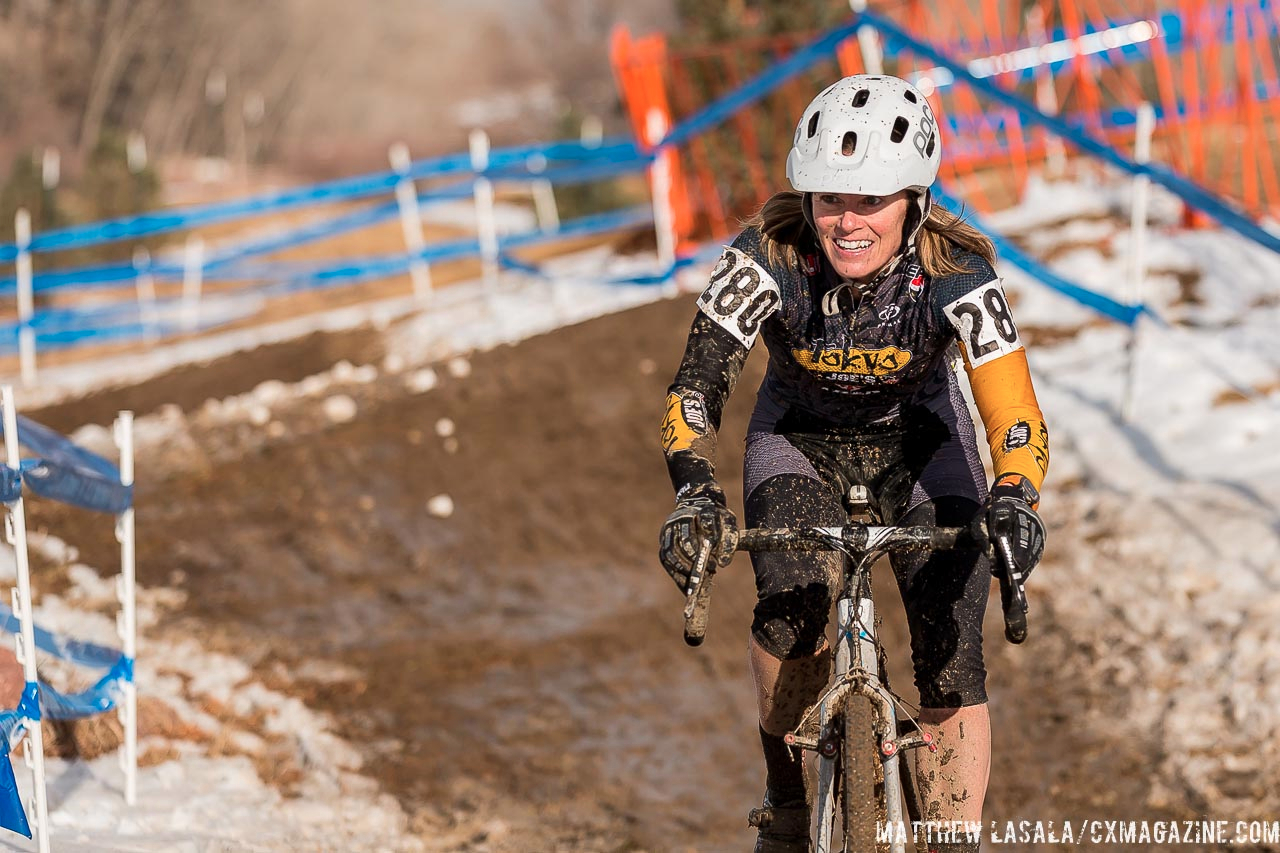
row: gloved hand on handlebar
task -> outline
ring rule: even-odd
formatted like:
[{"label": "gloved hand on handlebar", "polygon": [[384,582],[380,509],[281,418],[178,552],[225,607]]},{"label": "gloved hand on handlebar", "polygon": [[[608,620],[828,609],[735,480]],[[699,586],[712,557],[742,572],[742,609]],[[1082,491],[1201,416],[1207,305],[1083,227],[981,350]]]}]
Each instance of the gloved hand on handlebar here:
[{"label": "gloved hand on handlebar", "polygon": [[718,568],[728,564],[732,559],[738,540],[738,530],[735,516],[727,507],[723,492],[714,483],[683,488],[677,496],[676,508],[667,519],[661,530],[659,557],[665,569],[683,593],[688,591],[689,579],[704,542],[711,542],[709,567]]},{"label": "gloved hand on handlebar", "polygon": [[997,539],[1004,539],[1008,542],[1015,566],[1025,580],[1041,559],[1043,553],[1046,535],[1045,526],[1032,506],[1039,503],[1039,494],[1026,478],[1018,476],[1006,476],[992,487],[987,510],[988,530],[993,547],[997,550],[992,566],[993,573],[997,572],[1001,556]]}]

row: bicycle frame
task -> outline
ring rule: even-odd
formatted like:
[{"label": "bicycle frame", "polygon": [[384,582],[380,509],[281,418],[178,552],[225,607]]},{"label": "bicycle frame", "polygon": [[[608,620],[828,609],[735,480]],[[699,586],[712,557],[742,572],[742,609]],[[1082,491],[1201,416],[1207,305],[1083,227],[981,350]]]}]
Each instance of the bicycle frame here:
[{"label": "bicycle frame", "polygon": [[[880,648],[875,627],[875,608],[871,590],[871,565],[880,557],[898,549],[915,548],[946,550],[965,545],[994,547],[1007,639],[1016,644],[1026,639],[1026,600],[1022,590],[1022,576],[1013,564],[1007,543],[988,540],[986,529],[875,526],[856,522],[840,527],[813,527],[790,529],[754,529],[742,531],[736,549],[752,551],[837,551],[846,555],[841,594],[837,602],[837,635],[835,647],[835,671],[832,683],[784,741],[790,746],[814,750],[819,754],[819,782],[814,832],[817,853],[833,853],[832,836],[838,804],[837,760],[845,733],[837,725],[850,695],[857,694],[869,700],[875,719],[876,746],[884,774],[884,816],[890,827],[905,825],[903,814],[904,787],[899,756],[906,750],[923,746],[936,753],[937,747],[910,715],[912,731],[899,735],[898,699],[886,686],[880,667]],[[714,567],[709,563],[710,546],[704,543],[691,576],[685,608],[685,642],[698,646],[705,635]],[[903,833],[892,833],[889,841],[891,853],[907,853]],[[804,735],[813,729],[813,715],[817,714],[818,737]],[[850,500],[857,504],[855,493],[851,491]]]},{"label": "bicycle frame", "polygon": [[[845,573],[845,587],[837,603],[837,632],[833,686],[819,701],[817,706],[822,736],[818,743],[819,762],[814,834],[817,853],[832,853],[832,837],[837,809],[837,761],[839,750],[823,749],[824,744],[843,735],[831,730],[851,692],[867,696],[874,710],[884,779],[885,817],[891,826],[903,823],[903,795],[899,757],[903,747],[897,743],[898,719],[894,699],[883,682],[880,670],[880,647],[875,631],[875,606],[870,583],[870,567],[883,553],[877,550],[868,552],[855,561],[847,561],[846,566],[853,564],[852,570]],[[890,844],[892,853],[906,853],[905,844],[899,839]],[[927,735],[911,746],[930,745]]]}]

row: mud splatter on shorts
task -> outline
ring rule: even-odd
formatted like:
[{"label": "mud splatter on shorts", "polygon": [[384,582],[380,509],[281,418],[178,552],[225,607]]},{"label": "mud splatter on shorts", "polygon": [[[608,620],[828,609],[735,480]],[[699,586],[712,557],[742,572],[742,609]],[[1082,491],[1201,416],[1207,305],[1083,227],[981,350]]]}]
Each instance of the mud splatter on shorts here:
[{"label": "mud splatter on shorts", "polygon": [[[744,481],[746,526],[839,525],[847,519],[842,500],[851,485],[867,486],[873,512],[887,524],[967,526],[987,496],[973,425],[966,409],[949,399],[940,405],[908,407],[893,421],[851,429],[824,424],[775,406],[763,393],[747,437]],[[990,573],[987,558],[975,550],[895,555],[891,560],[907,613],[916,681],[924,708],[951,708],[986,702],[981,626],[988,596]],[[794,659],[814,654],[823,641],[831,604],[840,580],[841,557],[833,553],[776,553],[752,554],[758,593],[752,629],[756,642],[779,659]]]}]

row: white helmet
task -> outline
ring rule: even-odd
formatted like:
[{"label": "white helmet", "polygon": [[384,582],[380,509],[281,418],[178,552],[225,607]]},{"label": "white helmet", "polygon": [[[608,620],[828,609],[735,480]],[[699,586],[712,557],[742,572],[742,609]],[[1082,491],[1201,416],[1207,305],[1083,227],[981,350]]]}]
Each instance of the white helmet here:
[{"label": "white helmet", "polygon": [[825,192],[885,196],[907,188],[916,192],[922,220],[928,214],[929,196],[927,190],[937,177],[941,158],[941,146],[937,123],[925,97],[907,81],[888,75],[854,75],[840,80],[818,95],[807,107],[797,127],[787,162],[787,177],[796,191],[807,193]]}]

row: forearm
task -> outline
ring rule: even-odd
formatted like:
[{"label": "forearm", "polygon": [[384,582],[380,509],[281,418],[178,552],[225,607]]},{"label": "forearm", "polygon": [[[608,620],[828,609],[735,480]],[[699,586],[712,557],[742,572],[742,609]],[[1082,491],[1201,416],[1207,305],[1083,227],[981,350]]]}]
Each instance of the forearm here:
[{"label": "forearm", "polygon": [[669,391],[661,431],[661,440],[672,483],[675,490],[705,489],[714,484],[716,446],[724,405],[736,384],[749,351],[699,311],[693,322],[684,356]]},{"label": "forearm", "polygon": [[1012,478],[1025,478],[1038,493],[1042,486],[1049,462],[1049,440],[1047,427],[1033,388],[1024,349],[1019,349],[971,370],[969,375],[975,401],[985,428],[996,482]]}]

